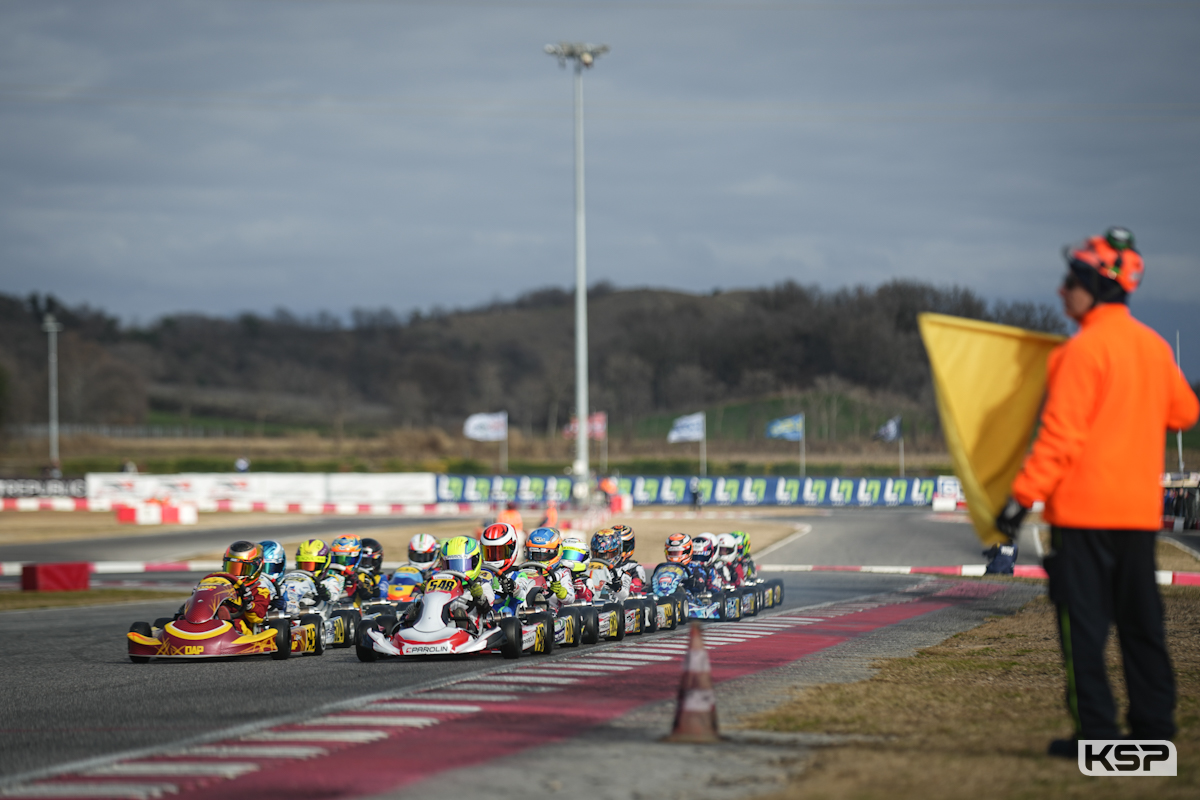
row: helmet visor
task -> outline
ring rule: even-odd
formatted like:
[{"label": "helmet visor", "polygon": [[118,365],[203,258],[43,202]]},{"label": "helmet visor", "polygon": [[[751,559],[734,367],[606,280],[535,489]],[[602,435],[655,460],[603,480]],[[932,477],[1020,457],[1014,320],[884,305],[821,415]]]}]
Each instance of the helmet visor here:
[{"label": "helmet visor", "polygon": [[359,559],[358,554],[340,553],[334,553],[331,557],[331,561],[335,566],[344,567],[350,567],[357,566]]},{"label": "helmet visor", "polygon": [[557,548],[545,548],[531,547],[527,546],[528,557],[531,561],[544,563],[554,561],[558,555]]},{"label": "helmet visor", "polygon": [[563,561],[573,564],[585,564],[589,560],[589,554],[580,550],[577,550],[564,548],[562,552],[562,557]]},{"label": "helmet visor", "polygon": [[467,555],[444,556],[444,563],[445,568],[451,571],[469,574],[479,566],[479,553]]},{"label": "helmet visor", "polygon": [[243,577],[251,575],[255,572],[256,566],[254,562],[228,558],[223,561],[223,571],[228,574],[238,577]]},{"label": "helmet visor", "polygon": [[296,561],[296,568],[303,571],[314,572],[318,570],[323,564],[323,562],[312,560],[305,561]]},{"label": "helmet visor", "polygon": [[409,558],[414,563],[428,563],[432,562],[436,559],[438,554],[436,550],[425,552],[421,552],[410,550]]},{"label": "helmet visor", "polygon": [[723,545],[718,548],[718,552],[721,557],[725,557],[732,556],[736,551],[736,546],[729,546]]},{"label": "helmet visor", "polygon": [[484,544],[482,548],[484,561],[489,562],[500,562],[509,560],[514,556],[516,548],[516,542],[509,542],[501,544]]}]

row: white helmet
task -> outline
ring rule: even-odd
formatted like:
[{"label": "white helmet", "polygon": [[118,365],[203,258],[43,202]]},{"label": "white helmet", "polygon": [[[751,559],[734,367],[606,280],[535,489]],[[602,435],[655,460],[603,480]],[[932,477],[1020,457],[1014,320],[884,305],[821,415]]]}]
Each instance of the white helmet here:
[{"label": "white helmet", "polygon": [[736,537],[729,533],[723,533],[716,537],[716,555],[715,560],[719,563],[731,563],[737,559],[738,542]]},{"label": "white helmet", "polygon": [[409,546],[409,562],[424,574],[428,574],[435,567],[438,558],[439,548],[437,540],[429,534],[419,534],[411,539]]},{"label": "white helmet", "polygon": [[512,525],[505,523],[493,523],[484,529],[480,538],[484,565],[497,573],[504,572],[516,564],[521,559],[521,542],[517,531]]}]

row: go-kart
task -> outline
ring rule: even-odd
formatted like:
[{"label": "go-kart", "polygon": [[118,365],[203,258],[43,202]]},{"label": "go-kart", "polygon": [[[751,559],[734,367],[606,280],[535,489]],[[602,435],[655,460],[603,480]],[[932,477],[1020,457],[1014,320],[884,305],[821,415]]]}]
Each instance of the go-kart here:
[{"label": "go-kart", "polygon": [[704,620],[735,621],[743,617],[745,595],[753,596],[753,590],[741,590],[730,587],[708,587],[701,591],[696,591],[689,584],[687,571],[680,565],[667,562],[657,566],[651,578],[652,591],[661,598],[676,596],[681,590],[686,597],[684,618]]},{"label": "go-kart", "polygon": [[755,611],[772,608],[782,603],[784,595],[783,581],[779,579],[772,579],[768,580],[760,578],[754,565],[751,560],[745,570],[745,577],[741,585],[742,589],[753,588],[756,594],[755,599]]},{"label": "go-kart", "polygon": [[161,618],[152,625],[146,622],[133,622],[127,635],[128,654],[133,663],[146,663],[152,658],[212,658],[269,654],[274,660],[287,659],[292,652],[316,652],[317,629],[314,624],[295,624],[289,619],[268,620],[256,630],[252,630],[242,621],[234,618],[241,610],[234,576],[224,573],[217,573],[203,578],[177,618]]},{"label": "go-kart", "polygon": [[403,612],[421,596],[421,587],[426,577],[418,568],[408,565],[402,565],[396,569],[390,577],[380,583],[380,597],[362,605],[363,617],[374,614],[382,614],[395,616]]},{"label": "go-kart", "polygon": [[363,626],[356,648],[356,655],[364,662],[375,661],[380,655],[405,656],[459,655],[493,651],[509,659],[519,658],[525,649],[540,653],[551,653],[554,643],[554,618],[545,612],[532,614],[524,619],[492,611],[475,621],[467,614],[464,587],[466,576],[457,571],[441,570],[427,581],[425,591],[418,604],[411,608],[398,624],[388,618],[380,618]]},{"label": "go-kart", "polygon": [[675,629],[681,621],[689,618],[692,601],[686,589],[688,573],[680,564],[665,562],[656,567],[650,579],[650,590],[655,598],[660,617],[660,627]]},{"label": "go-kart", "polygon": [[620,585],[615,579],[616,570],[613,564],[605,559],[593,558],[589,563],[586,572],[593,588],[592,605],[599,608],[599,629],[602,633],[607,631],[606,638],[612,640],[621,640],[627,635],[639,634],[646,630],[657,630],[657,615],[654,608],[654,600],[650,598],[629,596],[623,601],[616,600]]},{"label": "go-kart", "polygon": [[574,647],[582,643],[593,644],[599,640],[599,611],[591,605],[565,604],[559,606],[557,613],[553,611],[549,598],[552,592],[550,569],[540,562],[529,561],[519,565],[501,583],[510,585],[525,582],[524,602],[519,602],[514,591],[507,593],[502,597],[498,596],[494,608],[498,613],[525,617],[531,614],[544,613],[552,617],[554,628],[554,643],[559,646]]},{"label": "go-kart", "polygon": [[[314,615],[319,616],[323,622],[321,633],[322,650],[326,647],[346,648],[355,643],[362,615],[351,598],[343,597],[330,601],[319,600],[317,584],[313,577],[303,571],[293,571],[282,576],[277,585],[277,600],[282,601],[283,609],[273,608],[269,615],[273,618],[307,619]],[[335,598],[342,593],[334,581],[327,589],[336,590]]]}]

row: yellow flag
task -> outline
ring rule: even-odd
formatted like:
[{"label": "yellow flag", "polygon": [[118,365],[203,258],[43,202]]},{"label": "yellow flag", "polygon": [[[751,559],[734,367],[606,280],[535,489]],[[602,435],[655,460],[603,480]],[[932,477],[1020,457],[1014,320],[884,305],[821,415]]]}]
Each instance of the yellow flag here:
[{"label": "yellow flag", "polygon": [[1026,455],[1045,391],[1047,356],[1065,337],[945,315],[927,313],[919,315],[920,332],[929,357],[941,423],[956,475],[961,481],[972,522],[984,546],[1008,542],[993,524]]}]

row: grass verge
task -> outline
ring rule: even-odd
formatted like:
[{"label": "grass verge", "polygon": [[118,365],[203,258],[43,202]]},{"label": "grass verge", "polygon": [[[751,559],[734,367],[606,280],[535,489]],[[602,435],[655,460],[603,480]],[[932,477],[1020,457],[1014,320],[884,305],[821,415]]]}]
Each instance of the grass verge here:
[{"label": "grass verge", "polygon": [[66,592],[0,592],[0,612],[17,610],[100,605],[148,600],[171,599],[182,599],[188,596],[186,592],[130,589],[91,589],[93,590]]},{"label": "grass verge", "polygon": [[[1044,756],[1049,740],[1069,735],[1071,729],[1063,698],[1065,679],[1051,604],[1042,597],[1012,616],[992,619],[912,657],[878,662],[879,674],[859,683],[812,686],[801,690],[776,710],[748,721],[747,727],[776,731],[863,734],[890,737],[880,743],[819,749],[806,770],[772,798],[876,798],[924,800],[970,797],[974,800],[1002,798],[1195,798],[1200,784],[1200,591],[1192,587],[1163,587],[1169,643],[1176,673],[1179,773],[1177,778],[1106,779],[1081,776],[1074,762]],[[1109,674],[1124,715],[1125,693],[1115,635],[1108,649]]]}]

